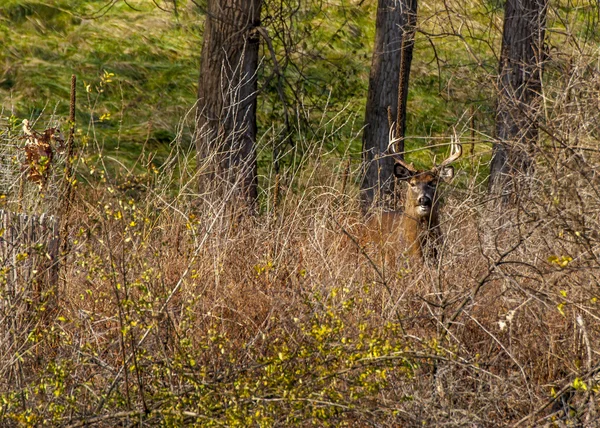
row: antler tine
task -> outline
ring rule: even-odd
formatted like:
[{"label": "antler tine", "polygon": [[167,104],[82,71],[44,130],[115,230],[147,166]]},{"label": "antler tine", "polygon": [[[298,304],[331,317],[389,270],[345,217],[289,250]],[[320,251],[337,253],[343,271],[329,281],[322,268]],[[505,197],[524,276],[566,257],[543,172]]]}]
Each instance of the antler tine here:
[{"label": "antler tine", "polygon": [[394,138],[393,123],[390,126],[388,139],[389,143],[387,149],[388,152],[393,155],[395,159],[398,155],[395,149],[395,143],[400,140]]},{"label": "antler tine", "polygon": [[455,136],[451,137],[451,152],[450,156],[441,163],[438,167],[438,168],[442,168],[454,162],[459,158],[461,157],[462,153],[462,148],[461,144],[456,142]]},{"label": "antler tine", "polygon": [[395,147],[395,143],[401,140],[400,138],[394,138],[394,134],[393,130],[394,126],[391,124],[389,132],[389,142],[387,150],[392,156],[394,158],[395,162],[401,165],[407,169],[412,172],[417,172],[413,165],[405,162],[402,158],[396,151]]}]

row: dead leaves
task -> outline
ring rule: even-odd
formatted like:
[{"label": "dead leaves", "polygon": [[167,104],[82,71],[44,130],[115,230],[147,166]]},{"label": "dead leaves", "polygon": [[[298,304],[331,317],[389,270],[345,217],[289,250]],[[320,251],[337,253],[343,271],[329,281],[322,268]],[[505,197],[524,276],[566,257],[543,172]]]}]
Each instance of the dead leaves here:
[{"label": "dead leaves", "polygon": [[38,184],[41,191],[44,188],[47,182],[51,172],[53,158],[56,151],[62,151],[64,148],[64,140],[60,131],[58,128],[49,128],[40,133],[32,129],[28,120],[23,120],[23,130],[25,142],[24,150],[25,152],[25,159],[21,167],[21,172],[27,172],[27,179],[31,182]]}]

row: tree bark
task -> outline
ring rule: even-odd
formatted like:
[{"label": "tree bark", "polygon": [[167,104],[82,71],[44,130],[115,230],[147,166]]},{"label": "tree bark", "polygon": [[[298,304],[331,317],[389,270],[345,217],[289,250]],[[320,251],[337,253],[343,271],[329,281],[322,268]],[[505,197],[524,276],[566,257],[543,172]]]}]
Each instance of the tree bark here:
[{"label": "tree bark", "polygon": [[362,202],[365,208],[378,203],[394,192],[393,161],[390,157],[384,157],[389,143],[390,120],[388,112],[396,117],[394,136],[401,139],[396,147],[398,152],[403,152],[406,123],[406,109],[409,77],[416,29],[417,0],[378,0],[376,23],[376,37],[370,73],[363,137],[363,155],[364,173],[361,189]]},{"label": "tree bark", "polygon": [[201,59],[196,122],[197,128],[196,139],[197,161],[200,174],[200,188],[203,193],[216,192],[217,197],[222,197],[226,191],[232,190],[252,205],[256,202],[258,185],[255,141],[257,129],[256,123],[257,75],[259,48],[259,34],[256,29],[260,24],[260,12],[263,0],[208,0],[207,13]]},{"label": "tree bark", "polygon": [[533,171],[533,154],[537,143],[541,85],[545,28],[548,0],[506,0],[505,13],[498,82],[498,97],[496,115],[496,131],[497,141],[494,145],[490,174],[489,189],[493,193],[507,195],[516,191],[517,176],[530,176]]}]

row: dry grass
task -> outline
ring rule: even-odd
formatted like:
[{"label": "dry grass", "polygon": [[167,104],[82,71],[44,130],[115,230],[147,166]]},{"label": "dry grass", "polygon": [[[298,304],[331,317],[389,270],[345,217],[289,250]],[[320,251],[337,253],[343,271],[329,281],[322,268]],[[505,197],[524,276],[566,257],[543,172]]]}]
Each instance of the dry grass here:
[{"label": "dry grass", "polygon": [[344,237],[361,219],[356,195],[341,195],[341,179],[328,162],[306,166],[302,193],[282,184],[278,209],[253,217],[242,216],[229,201],[201,201],[185,187],[173,194],[168,171],[137,177],[135,187],[120,179],[79,187],[70,222],[73,226],[70,253],[64,256],[57,294],[38,301],[3,296],[2,382],[2,418],[8,426],[40,424],[77,426],[87,420],[101,426],[140,424],[258,425],[481,425],[591,423],[595,416],[598,328],[598,185],[594,157],[577,151],[549,165],[540,162],[530,194],[514,207],[499,209],[475,183],[447,188],[443,217],[446,245],[439,265],[384,265],[374,254],[371,261]]},{"label": "dry grass", "polygon": [[[0,419],[2,426],[185,426],[594,426],[597,416],[600,320],[600,179],[597,171],[600,86],[596,48],[586,46],[568,61],[557,55],[550,58],[543,94],[544,112],[534,174],[515,196],[513,205],[503,207],[487,195],[484,158],[489,145],[483,142],[452,185],[445,187],[442,226],[445,237],[443,255],[438,264],[386,260],[370,250],[362,251],[347,236],[362,226],[357,190],[359,167],[345,180],[346,161],[326,152],[326,142],[352,114],[345,112],[300,139],[307,149],[300,163],[281,173],[274,205],[275,177],[262,177],[262,213],[249,217],[230,195],[220,198],[197,193],[197,177],[180,135],[170,156],[159,170],[144,152],[131,170],[106,157],[80,157],[78,186],[70,215],[69,251],[61,256],[60,282],[39,299],[32,294],[32,284],[17,280],[8,286],[9,272],[28,260],[4,260],[0,301]],[[24,206],[39,212],[45,203],[61,202],[54,194],[41,199],[29,189]],[[558,79],[552,72],[568,66],[570,79]],[[21,204],[13,188],[6,209]]]}]

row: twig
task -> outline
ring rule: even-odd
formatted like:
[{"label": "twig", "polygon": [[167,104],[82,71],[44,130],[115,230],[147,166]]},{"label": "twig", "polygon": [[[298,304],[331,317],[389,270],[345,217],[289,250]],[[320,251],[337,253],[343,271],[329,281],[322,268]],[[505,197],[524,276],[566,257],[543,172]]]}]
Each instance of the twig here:
[{"label": "twig", "polygon": [[[573,387],[573,382],[571,379],[569,382],[541,406],[514,424],[513,427],[516,427],[521,425],[538,414],[551,405],[563,395]],[[600,363],[581,377],[582,380],[585,380],[595,376],[596,374],[600,373]]]}]

